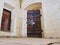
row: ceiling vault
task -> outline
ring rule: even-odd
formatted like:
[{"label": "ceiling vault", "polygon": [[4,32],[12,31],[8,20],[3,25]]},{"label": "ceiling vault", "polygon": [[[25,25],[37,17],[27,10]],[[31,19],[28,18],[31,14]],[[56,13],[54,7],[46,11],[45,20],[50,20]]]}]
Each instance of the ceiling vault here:
[{"label": "ceiling vault", "polygon": [[20,0],[20,8],[21,8],[23,0]]}]

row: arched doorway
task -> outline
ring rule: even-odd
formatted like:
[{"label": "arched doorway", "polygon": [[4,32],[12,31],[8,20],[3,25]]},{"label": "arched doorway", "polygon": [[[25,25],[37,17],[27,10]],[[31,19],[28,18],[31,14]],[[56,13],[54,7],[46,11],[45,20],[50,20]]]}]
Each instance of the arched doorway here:
[{"label": "arched doorway", "polygon": [[27,37],[38,37],[42,38],[42,34],[41,23],[41,10],[39,9],[42,9],[42,4],[40,3],[35,3],[30,5],[26,8],[27,10]]}]

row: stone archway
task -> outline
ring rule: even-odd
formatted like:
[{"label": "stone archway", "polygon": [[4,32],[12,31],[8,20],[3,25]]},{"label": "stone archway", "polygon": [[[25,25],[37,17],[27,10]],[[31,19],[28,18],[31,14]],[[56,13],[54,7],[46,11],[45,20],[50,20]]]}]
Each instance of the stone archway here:
[{"label": "stone archway", "polygon": [[42,3],[38,2],[36,3],[31,4],[24,9],[26,10],[38,10],[42,9]]},{"label": "stone archway", "polygon": [[[42,26],[41,25],[42,25],[42,22],[41,22],[42,19],[41,19],[41,15],[42,15],[41,10],[42,10],[42,3],[39,2],[38,3],[33,3],[33,4],[31,4],[24,9],[27,10],[27,13],[30,10],[31,12],[33,10],[36,11],[36,10],[39,10],[40,11],[39,14],[40,14],[40,23],[39,24],[40,24],[39,28],[40,27],[40,33],[39,34],[41,34],[41,35],[38,36],[39,37],[39,36],[42,37]],[[39,32],[39,31],[36,30],[35,32],[34,31],[32,32],[31,29],[30,32],[28,31],[28,27],[27,27],[27,35],[28,37],[31,37],[31,35],[30,36],[28,36],[28,33],[30,33],[31,32],[32,33],[34,32],[35,33],[35,32]],[[27,22],[28,22],[28,19],[27,19]],[[28,15],[27,18],[28,18]],[[27,25],[29,25],[27,24]],[[34,35],[32,37],[33,37]],[[36,37],[37,35],[35,37]]]}]

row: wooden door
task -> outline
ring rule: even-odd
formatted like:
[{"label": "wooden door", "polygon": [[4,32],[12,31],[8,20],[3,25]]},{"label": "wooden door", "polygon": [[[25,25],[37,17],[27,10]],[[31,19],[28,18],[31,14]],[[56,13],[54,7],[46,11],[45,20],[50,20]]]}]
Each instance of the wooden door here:
[{"label": "wooden door", "polygon": [[4,31],[10,31],[10,27],[11,21],[11,11],[9,11],[5,9],[4,8],[3,12],[1,25],[1,30]]},{"label": "wooden door", "polygon": [[42,37],[42,33],[41,26],[41,19],[40,10],[28,10],[27,13],[27,36],[30,37]]}]

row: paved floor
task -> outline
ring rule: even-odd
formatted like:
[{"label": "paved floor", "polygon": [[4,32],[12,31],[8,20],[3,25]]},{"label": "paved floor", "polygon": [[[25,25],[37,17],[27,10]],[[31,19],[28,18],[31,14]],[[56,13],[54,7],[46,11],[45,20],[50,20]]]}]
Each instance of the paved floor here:
[{"label": "paved floor", "polygon": [[51,42],[60,42],[60,39],[45,39],[41,38],[43,39],[39,38],[0,38],[0,45],[45,45]]}]

